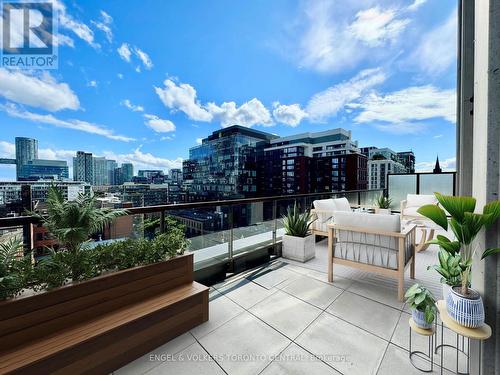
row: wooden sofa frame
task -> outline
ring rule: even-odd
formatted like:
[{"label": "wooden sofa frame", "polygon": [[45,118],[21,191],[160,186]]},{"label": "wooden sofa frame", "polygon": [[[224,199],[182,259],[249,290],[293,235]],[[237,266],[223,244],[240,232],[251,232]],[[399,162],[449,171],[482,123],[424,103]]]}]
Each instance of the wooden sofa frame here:
[{"label": "wooden sofa frame", "polygon": [[[410,226],[403,231],[399,232],[393,232],[374,229],[348,226],[344,226],[336,224],[328,224],[328,281],[333,283],[333,265],[338,264],[359,269],[363,271],[378,273],[398,280],[398,299],[402,302],[404,295],[404,274],[407,267],[410,266],[410,278],[415,279],[415,258],[416,242],[415,244],[416,225]],[[336,242],[335,231],[338,230],[385,236],[396,238],[398,242],[398,265],[397,269],[388,268],[376,265],[363,263],[351,260],[335,257],[335,248]],[[411,249],[411,256],[405,263],[405,251],[409,245]]]}]

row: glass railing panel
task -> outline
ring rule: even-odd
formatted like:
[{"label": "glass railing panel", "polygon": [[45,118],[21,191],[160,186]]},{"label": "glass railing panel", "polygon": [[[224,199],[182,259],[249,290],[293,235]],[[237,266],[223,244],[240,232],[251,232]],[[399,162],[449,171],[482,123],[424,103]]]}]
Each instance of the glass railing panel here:
[{"label": "glass railing panel", "polygon": [[436,191],[444,195],[453,195],[454,191],[453,187],[454,185],[454,174],[450,173],[445,173],[441,174],[420,174],[420,194],[434,194]]},{"label": "glass railing panel", "polygon": [[406,175],[388,175],[388,195],[392,202],[391,209],[399,211],[400,209],[400,202],[406,199],[407,194],[417,194],[417,174],[408,174]]},{"label": "glass railing panel", "polygon": [[374,206],[376,201],[379,197],[383,195],[383,190],[381,189],[379,190],[361,191],[360,194],[360,205],[365,206]]},{"label": "glass railing panel", "polygon": [[268,246],[273,244],[273,232],[274,228],[273,211],[273,202],[257,202],[255,203],[236,205],[233,206],[234,221],[233,230],[233,256],[245,252]]},{"label": "glass railing panel", "polygon": [[189,241],[188,250],[194,253],[194,266],[195,270],[229,259],[230,225],[230,206],[210,206],[210,207],[186,209],[174,210],[170,210],[165,214],[168,225],[179,225],[185,232],[186,236]]}]

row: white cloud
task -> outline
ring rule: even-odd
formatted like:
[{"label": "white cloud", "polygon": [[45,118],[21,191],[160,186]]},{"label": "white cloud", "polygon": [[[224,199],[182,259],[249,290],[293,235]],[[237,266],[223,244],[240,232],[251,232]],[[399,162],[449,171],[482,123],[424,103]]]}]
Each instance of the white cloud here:
[{"label": "white cloud", "polygon": [[119,79],[123,79],[124,77],[122,73],[118,73],[117,76]]},{"label": "white cloud", "polygon": [[94,26],[95,26],[104,33],[109,43],[111,43],[113,39],[113,33],[111,29],[111,24],[113,23],[113,19],[109,14],[102,10],[100,12],[100,20],[98,21],[91,21]]},{"label": "white cloud", "polygon": [[58,83],[49,73],[45,72],[39,77],[28,75],[20,71],[9,71],[0,67],[0,95],[11,101],[51,111],[59,111],[65,109],[70,109],[75,110],[79,108],[80,104],[77,96],[66,83]]},{"label": "white cloud", "polygon": [[214,118],[220,122],[223,127],[227,127],[233,125],[240,125],[248,127],[259,124],[262,125],[269,126],[273,124],[269,110],[257,99],[254,98],[238,107],[235,102],[224,102],[219,106],[214,103],[208,103],[207,108]]},{"label": "white cloud", "polygon": [[303,119],[309,115],[301,108],[299,104],[285,105],[280,104],[278,101],[273,104],[273,117],[277,122],[285,124],[294,127],[298,126]]},{"label": "white cloud", "polygon": [[119,55],[124,61],[129,62],[131,61],[131,55],[132,53],[128,44],[126,43],[122,43],[122,44],[117,50],[117,51]]},{"label": "white cloud", "polygon": [[290,50],[301,66],[324,73],[336,72],[354,68],[362,61],[366,59],[374,60],[395,52],[385,48],[380,48],[390,43],[394,45],[397,38],[409,23],[409,19],[402,17],[403,10],[391,9],[383,9],[379,7],[366,8],[372,2],[356,2],[320,0],[311,0],[304,2],[303,15],[299,22],[300,27],[296,27],[292,30],[299,30],[297,34],[293,34],[290,39]]},{"label": "white cloud", "polygon": [[153,66],[153,64],[148,54],[147,54],[143,51],[137,47],[134,47],[134,51],[139,59],[141,60],[146,69],[150,70]]},{"label": "white cloud", "polygon": [[59,119],[50,114],[44,115],[26,111],[21,109],[13,104],[8,104],[6,105],[0,105],[0,110],[6,112],[9,116],[29,120],[37,123],[41,123],[58,127],[63,128],[71,129],[102,136],[110,139],[127,142],[135,140],[132,138],[121,135],[114,134],[112,130],[107,129],[98,125],[84,121],[74,119],[66,120]]},{"label": "white cloud", "polygon": [[348,27],[348,31],[357,39],[363,42],[370,47],[377,47],[385,43],[383,42],[395,40],[408,24],[410,19],[396,19],[397,11],[394,9],[389,9],[383,10],[377,6],[372,8],[358,12],[355,21]]},{"label": "white cloud", "polygon": [[417,65],[420,69],[429,74],[434,75],[441,73],[457,62],[457,12],[455,9],[445,22],[427,33],[423,35],[418,46],[410,56],[407,62],[410,66]]},{"label": "white cloud", "polygon": [[165,106],[174,111],[183,111],[191,120],[210,122],[213,118],[212,114],[202,107],[197,98],[196,90],[191,85],[184,83],[178,85],[170,79],[166,79],[164,82],[164,87],[155,87],[155,91]]},{"label": "white cloud", "polygon": [[[152,69],[153,65],[152,61],[149,55],[136,46],[132,46],[127,43],[122,43],[120,47],[117,50],[120,57],[125,61],[131,63],[132,61],[132,54],[134,54],[141,62],[144,66],[148,70]],[[135,70],[139,73],[141,70],[140,66],[136,66]]]},{"label": "white cloud", "polygon": [[414,0],[414,2],[409,6],[406,8],[410,11],[415,11],[419,8],[425,3],[428,1],[426,0]]},{"label": "white cloud", "polygon": [[[443,171],[455,171],[456,169],[456,157],[451,157],[444,160],[440,160],[439,162],[441,167]],[[434,168],[435,164],[435,160],[431,161],[416,162],[415,167],[417,172],[425,172],[432,171]]]},{"label": "white cloud", "polygon": [[443,134],[439,134],[432,137],[435,139],[438,139],[443,137]]},{"label": "white cloud", "polygon": [[365,69],[349,80],[337,84],[321,92],[314,95],[307,104],[306,111],[314,122],[321,122],[334,115],[339,111],[347,104],[359,98],[370,89],[374,86],[379,84],[385,81],[386,77],[385,73],[380,69]]},{"label": "white cloud", "polygon": [[0,141],[0,157],[3,158],[15,158],[15,144],[4,141]]},{"label": "white cloud", "polygon": [[201,145],[202,143],[203,138],[196,138],[196,143],[197,145]]},{"label": "white cloud", "polygon": [[175,124],[171,121],[170,120],[162,119],[155,115],[148,114],[144,114],[145,120],[146,118],[145,124],[155,131],[161,133],[167,132],[171,132],[176,130]]},{"label": "white cloud", "polygon": [[130,153],[122,154],[118,154],[109,151],[105,151],[103,156],[110,159],[116,160],[120,164],[126,162],[133,163],[136,169],[161,169],[182,168],[182,163],[183,159],[179,157],[175,159],[167,159],[156,156],[150,153],[144,153],[139,147]]},{"label": "white cloud", "polygon": [[129,99],[125,99],[120,102],[120,105],[124,106],[129,109],[135,112],[142,112],[144,111],[144,107],[139,105],[135,105],[131,103]]},{"label": "white cloud", "polygon": [[65,29],[72,31],[76,35],[87,43],[94,48],[99,48],[99,44],[94,42],[94,34],[92,30],[84,23],[74,19],[67,11],[65,6],[62,1],[58,0],[53,1],[54,9],[58,11],[59,17],[59,27]]},{"label": "white cloud", "polygon": [[98,85],[97,81],[96,80],[92,80],[88,82],[87,86],[96,88]]},{"label": "white cloud", "polygon": [[455,90],[441,90],[431,85],[421,86],[411,87],[383,95],[373,92],[365,97],[357,103],[351,103],[350,106],[361,111],[354,120],[358,123],[364,123],[378,121],[396,124],[429,119],[434,118],[443,118],[448,121],[454,123],[456,115],[456,95]]}]

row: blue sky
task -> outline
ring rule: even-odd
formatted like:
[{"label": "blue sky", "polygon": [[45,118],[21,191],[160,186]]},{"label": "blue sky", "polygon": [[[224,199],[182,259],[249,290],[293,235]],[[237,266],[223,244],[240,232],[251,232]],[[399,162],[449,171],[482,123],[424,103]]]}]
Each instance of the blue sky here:
[{"label": "blue sky", "polygon": [[[216,129],[236,123],[281,135],[343,127],[350,130],[361,146],[389,147],[397,151],[412,149],[416,153],[418,169],[429,169],[438,153],[445,167],[454,168],[455,138],[456,35],[456,0],[345,1],[233,0],[193,1],[189,0],[97,1],[74,2],[67,0],[54,3],[59,13],[59,69],[50,71],[0,70],[0,157],[13,157],[15,135],[38,138],[41,158],[70,160],[77,150],[90,151],[97,155],[135,163],[136,169],[179,167],[191,147]],[[0,179],[14,179],[14,168],[0,165]]]}]

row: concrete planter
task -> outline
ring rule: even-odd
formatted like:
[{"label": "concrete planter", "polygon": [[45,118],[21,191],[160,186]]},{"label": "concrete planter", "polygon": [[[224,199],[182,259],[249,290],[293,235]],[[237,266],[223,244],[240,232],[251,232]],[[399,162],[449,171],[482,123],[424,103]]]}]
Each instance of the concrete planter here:
[{"label": "concrete planter", "polygon": [[283,239],[282,254],[283,258],[303,262],[305,262],[315,257],[315,245],[314,236],[310,235],[305,237],[298,237],[287,235],[283,235]]},{"label": "concrete planter", "polygon": [[375,213],[378,214],[391,214],[391,210],[389,209],[375,208]]}]

